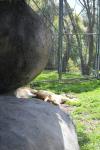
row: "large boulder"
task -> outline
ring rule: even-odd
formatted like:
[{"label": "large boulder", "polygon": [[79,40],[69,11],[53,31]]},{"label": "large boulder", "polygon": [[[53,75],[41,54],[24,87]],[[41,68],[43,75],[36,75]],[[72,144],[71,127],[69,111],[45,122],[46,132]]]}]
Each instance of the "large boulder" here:
[{"label": "large boulder", "polygon": [[79,150],[79,148],[74,126],[72,121],[69,116],[69,115],[61,111],[58,107],[44,102],[37,99],[25,100],[27,99],[18,99],[12,96],[1,96],[0,99],[0,150]]},{"label": "large boulder", "polygon": [[49,31],[48,31],[44,21],[43,18],[38,15],[29,7],[25,1],[26,0],[0,0],[0,93],[5,93],[12,90],[17,88],[26,84],[33,78],[34,78],[42,71],[46,64],[48,59],[48,51],[50,44],[50,40]]}]

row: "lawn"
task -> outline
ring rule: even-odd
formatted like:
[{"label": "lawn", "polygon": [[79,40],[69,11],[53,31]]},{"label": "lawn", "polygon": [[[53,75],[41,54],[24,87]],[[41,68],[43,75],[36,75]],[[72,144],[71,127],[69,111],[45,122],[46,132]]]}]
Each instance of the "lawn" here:
[{"label": "lawn", "polygon": [[[79,101],[78,103],[73,103],[65,104],[73,108],[71,112],[70,112],[73,119],[75,123],[79,141],[80,146],[81,150],[100,150],[100,80],[95,79],[91,79],[85,80],[78,74],[73,74],[67,73],[69,74],[63,74],[63,78],[65,79],[67,79],[62,82],[52,81],[54,82],[40,82],[43,80],[56,80],[58,75],[57,74],[56,72],[50,72],[46,71],[42,73],[34,80],[36,81],[32,82],[31,83],[31,84],[34,88],[39,89],[47,90],[51,91],[55,93],[72,93],[76,95],[78,97]],[[73,79],[71,81],[71,78],[75,78]]]}]

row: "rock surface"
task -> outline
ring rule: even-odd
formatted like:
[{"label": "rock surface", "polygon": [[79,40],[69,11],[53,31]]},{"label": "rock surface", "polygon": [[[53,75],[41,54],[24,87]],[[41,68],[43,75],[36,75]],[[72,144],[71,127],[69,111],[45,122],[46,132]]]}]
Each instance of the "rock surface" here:
[{"label": "rock surface", "polygon": [[44,102],[37,99],[28,100],[26,99],[18,99],[12,96],[1,96],[0,99],[0,150],[79,150],[78,141],[77,143],[77,138],[72,120],[70,119],[68,114],[63,112],[56,106],[54,106],[48,103],[44,103]]},{"label": "rock surface", "polygon": [[50,46],[50,38],[49,33],[44,22],[43,18],[38,15],[28,6],[24,0],[4,0],[0,1],[0,93],[5,93],[15,89],[26,84],[32,79],[36,77],[44,68],[47,62],[48,58],[48,50]]}]

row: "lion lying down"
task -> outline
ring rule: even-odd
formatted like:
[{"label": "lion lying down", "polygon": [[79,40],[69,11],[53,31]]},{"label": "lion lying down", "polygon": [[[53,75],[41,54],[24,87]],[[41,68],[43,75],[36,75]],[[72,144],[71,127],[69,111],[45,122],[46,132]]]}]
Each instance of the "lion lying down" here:
[{"label": "lion lying down", "polygon": [[73,95],[67,95],[65,94],[59,95],[49,91],[42,90],[38,90],[32,89],[28,87],[20,87],[22,88],[18,88],[15,92],[15,96],[18,98],[30,98],[34,97],[42,100],[46,102],[47,102],[47,101],[57,105],[59,105],[65,102],[65,101],[72,100],[77,100],[77,98],[72,96]]}]

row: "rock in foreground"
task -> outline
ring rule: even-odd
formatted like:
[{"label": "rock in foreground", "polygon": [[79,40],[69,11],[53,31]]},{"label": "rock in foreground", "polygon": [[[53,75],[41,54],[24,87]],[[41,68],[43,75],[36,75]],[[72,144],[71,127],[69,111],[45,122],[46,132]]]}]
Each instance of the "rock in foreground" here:
[{"label": "rock in foreground", "polygon": [[57,107],[39,100],[35,99],[31,100],[23,99],[18,99],[12,96],[1,96],[0,99],[0,150],[79,150],[76,133],[75,132],[74,126],[71,119],[70,120],[69,115],[63,112]]}]

